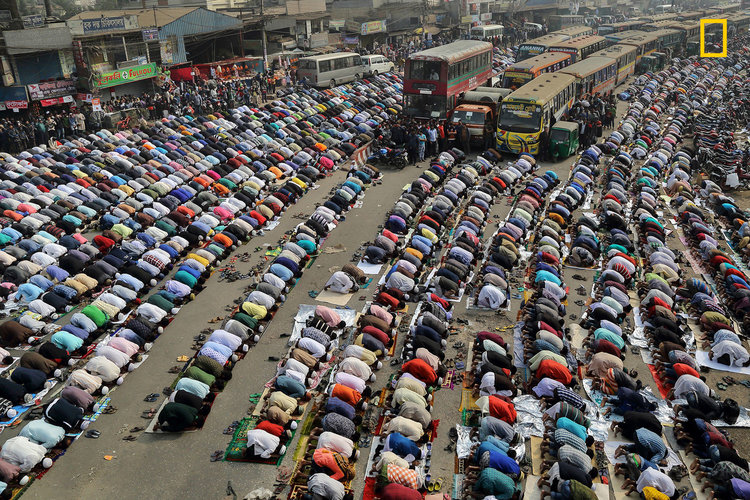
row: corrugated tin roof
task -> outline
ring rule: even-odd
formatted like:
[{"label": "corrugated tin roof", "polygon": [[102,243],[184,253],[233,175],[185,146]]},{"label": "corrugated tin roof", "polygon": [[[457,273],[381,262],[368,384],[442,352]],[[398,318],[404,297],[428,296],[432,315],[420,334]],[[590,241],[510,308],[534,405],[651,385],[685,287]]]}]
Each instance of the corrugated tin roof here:
[{"label": "corrugated tin roof", "polygon": [[[157,27],[161,27],[171,23],[197,10],[206,10],[199,7],[158,7],[155,9],[125,9],[85,11],[70,18],[74,20],[83,19],[94,19],[104,17],[137,16],[140,28],[154,26],[154,17],[156,17]],[[210,11],[212,15],[227,16],[227,14]]]},{"label": "corrugated tin roof", "polygon": [[492,43],[473,40],[459,40],[454,42],[415,53],[409,56],[409,59],[422,60],[440,60],[450,62],[462,59],[476,53],[492,49]]}]

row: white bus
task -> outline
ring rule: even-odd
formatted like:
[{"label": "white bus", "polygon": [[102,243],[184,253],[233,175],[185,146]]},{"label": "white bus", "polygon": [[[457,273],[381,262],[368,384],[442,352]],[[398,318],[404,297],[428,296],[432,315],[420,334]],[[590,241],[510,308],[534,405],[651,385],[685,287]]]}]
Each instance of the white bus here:
[{"label": "white bus", "polygon": [[504,30],[504,25],[484,25],[482,26],[476,26],[471,29],[471,38],[477,38],[483,40],[490,38],[499,37],[501,40]]},{"label": "white bus", "polygon": [[308,84],[317,87],[333,87],[337,85],[359,79],[362,74],[363,68],[361,58],[359,54],[350,52],[340,52],[302,58],[298,62],[297,78],[299,82],[305,79]]}]

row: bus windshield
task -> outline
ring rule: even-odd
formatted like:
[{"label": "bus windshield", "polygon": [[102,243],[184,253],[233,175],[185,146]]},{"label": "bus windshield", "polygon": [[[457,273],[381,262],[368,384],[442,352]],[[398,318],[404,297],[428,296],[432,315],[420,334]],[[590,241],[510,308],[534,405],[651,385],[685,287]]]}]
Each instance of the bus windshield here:
[{"label": "bus windshield", "polygon": [[409,78],[415,80],[423,80],[438,81],[440,78],[439,74],[440,72],[440,62],[436,61],[412,60],[410,63],[410,71]]},{"label": "bus windshield", "polygon": [[534,78],[530,73],[520,72],[515,72],[505,71],[502,82],[502,87],[510,89],[516,89],[520,87]]},{"label": "bus windshield", "polygon": [[507,131],[521,133],[532,133],[540,130],[541,114],[541,107],[535,104],[513,103],[504,103],[501,108],[500,123],[500,129]]},{"label": "bus windshield", "polygon": [[446,111],[446,96],[420,95],[406,95],[406,103],[404,111],[406,115],[427,118],[436,118],[445,117]]},{"label": "bus windshield", "polygon": [[473,124],[482,125],[484,122],[484,114],[479,112],[470,111],[462,110],[458,110],[453,113],[452,118],[453,123],[460,121],[466,124]]},{"label": "bus windshield", "polygon": [[518,57],[517,61],[521,61],[540,54],[546,51],[546,47],[541,46],[537,45],[521,45],[518,50]]}]

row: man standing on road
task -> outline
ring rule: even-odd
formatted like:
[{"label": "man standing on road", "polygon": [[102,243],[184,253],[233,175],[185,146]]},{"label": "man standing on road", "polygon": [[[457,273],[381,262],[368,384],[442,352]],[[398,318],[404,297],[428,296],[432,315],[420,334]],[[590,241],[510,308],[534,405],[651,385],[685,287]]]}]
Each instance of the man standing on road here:
[{"label": "man standing on road", "polygon": [[438,133],[435,122],[431,121],[428,125],[426,130],[427,134],[427,139],[429,143],[429,147],[428,152],[429,155],[436,155],[438,152],[437,142],[438,140]]}]

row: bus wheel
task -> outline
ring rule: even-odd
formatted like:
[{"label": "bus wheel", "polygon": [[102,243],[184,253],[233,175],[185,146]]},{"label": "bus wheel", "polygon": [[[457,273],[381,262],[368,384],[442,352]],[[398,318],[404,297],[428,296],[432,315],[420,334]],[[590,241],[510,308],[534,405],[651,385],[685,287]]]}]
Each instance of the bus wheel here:
[{"label": "bus wheel", "polygon": [[330,87],[332,88],[336,86],[336,82],[335,79],[331,79],[330,83]]},{"label": "bus wheel", "polygon": [[373,77],[377,77],[378,75],[378,71],[376,70],[374,70],[372,74]]},{"label": "bus wheel", "polygon": [[355,81],[360,79],[360,75],[359,73],[355,73],[354,77]]}]

